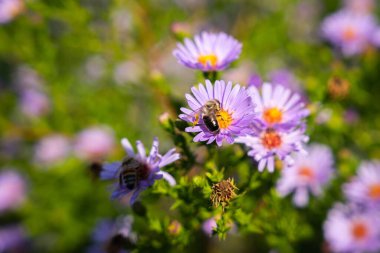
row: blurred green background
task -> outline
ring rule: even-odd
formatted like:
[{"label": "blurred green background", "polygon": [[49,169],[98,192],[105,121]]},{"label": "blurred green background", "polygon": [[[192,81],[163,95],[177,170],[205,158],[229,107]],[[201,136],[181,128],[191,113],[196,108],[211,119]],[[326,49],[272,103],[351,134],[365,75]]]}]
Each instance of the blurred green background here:
[{"label": "blurred green background", "polygon": [[[74,144],[78,133],[89,127],[105,126],[113,131],[114,144],[109,152],[98,162],[120,160],[124,155],[119,140],[126,136],[133,142],[140,138],[148,147],[154,136],[160,137],[162,152],[167,150],[174,144],[160,125],[159,116],[167,111],[172,119],[176,119],[180,106],[185,104],[184,95],[196,82],[203,82],[203,75],[178,64],[172,54],[178,40],[204,30],[228,32],[243,43],[242,56],[221,77],[246,86],[250,75],[259,74],[266,80],[271,72],[280,69],[287,69],[295,75],[308,96],[312,113],[308,123],[311,141],[327,144],[334,150],[339,175],[331,187],[329,196],[305,210],[295,210],[288,202],[274,203],[271,208],[279,210],[277,220],[280,228],[265,235],[247,230],[242,237],[233,236],[225,241],[212,240],[202,251],[207,252],[249,252],[253,248],[258,252],[267,252],[274,245],[286,252],[302,252],[303,247],[317,246],[314,252],[320,252],[322,240],[321,225],[328,209],[334,201],[341,199],[340,185],[354,173],[360,160],[380,157],[380,124],[378,95],[380,91],[380,58],[377,49],[369,49],[360,57],[344,60],[337,58],[331,48],[319,38],[319,24],[323,17],[339,8],[341,1],[297,0],[240,1],[162,0],[147,1],[75,0],[33,0],[25,2],[25,10],[11,21],[0,26],[0,164],[2,169],[13,168],[20,172],[27,181],[27,200],[19,209],[1,215],[0,224],[21,223],[27,235],[28,252],[84,252],[92,242],[91,234],[98,221],[104,218],[112,218],[132,212],[129,208],[109,200],[108,184],[94,179],[89,168],[93,161],[76,156],[74,150],[61,162],[45,165],[35,161],[36,144],[47,135],[61,134]],[[25,115],[20,105],[25,85],[45,95],[48,101],[38,116]],[[328,81],[334,75],[349,82],[349,91],[340,98],[329,92]],[[354,110],[356,120],[348,122],[345,117],[348,109]],[[194,245],[195,236],[185,247],[186,251],[201,250]],[[262,244],[250,245],[251,232],[256,241],[267,240]],[[168,249],[157,247],[158,251],[169,253]],[[287,222],[279,218],[282,210]],[[263,221],[272,219],[262,214]],[[152,252],[143,247],[140,252]],[[161,226],[169,222],[166,217]],[[269,180],[266,173],[262,180]]]}]

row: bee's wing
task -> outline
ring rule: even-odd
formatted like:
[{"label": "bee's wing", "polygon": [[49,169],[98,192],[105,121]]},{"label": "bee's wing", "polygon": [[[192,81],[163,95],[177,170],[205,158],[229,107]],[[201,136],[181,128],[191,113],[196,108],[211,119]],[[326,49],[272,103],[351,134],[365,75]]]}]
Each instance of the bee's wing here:
[{"label": "bee's wing", "polygon": [[114,179],[117,175],[119,169],[122,164],[121,162],[115,162],[111,163],[105,163],[102,167],[102,169],[100,173],[100,178],[104,180]]}]

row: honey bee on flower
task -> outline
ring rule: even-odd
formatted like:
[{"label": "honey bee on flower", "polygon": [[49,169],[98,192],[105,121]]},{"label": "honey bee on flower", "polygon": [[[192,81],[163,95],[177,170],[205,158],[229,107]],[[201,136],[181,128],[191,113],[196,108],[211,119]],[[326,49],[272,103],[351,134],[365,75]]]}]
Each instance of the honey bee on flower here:
[{"label": "honey bee on flower", "polygon": [[229,143],[233,143],[236,136],[241,136],[251,132],[251,124],[255,121],[254,104],[248,95],[245,88],[237,84],[233,86],[231,82],[225,83],[225,81],[216,81],[214,85],[208,80],[206,80],[206,88],[203,84],[199,84],[198,88],[192,86],[191,90],[193,95],[186,94],[187,101],[190,108],[180,108],[183,113],[179,115],[179,118],[192,124],[192,126],[186,128],[185,131],[197,133],[194,138],[194,142],[205,141],[209,144],[215,141],[220,147],[224,139]]},{"label": "honey bee on flower", "polygon": [[106,180],[115,180],[115,187],[111,197],[114,198],[119,198],[132,192],[130,203],[133,204],[141,192],[154,184],[155,181],[163,178],[168,181],[170,185],[175,185],[176,183],[174,178],[168,173],[164,171],[161,171],[161,168],[179,159],[179,155],[173,148],[164,155],[158,154],[158,147],[159,143],[157,138],[155,138],[149,155],[147,157],[144,145],[139,141],[136,142],[137,150],[136,154],[127,138],[122,139],[122,144],[127,153],[128,157],[121,162],[108,163],[104,165],[100,175],[101,179]]}]

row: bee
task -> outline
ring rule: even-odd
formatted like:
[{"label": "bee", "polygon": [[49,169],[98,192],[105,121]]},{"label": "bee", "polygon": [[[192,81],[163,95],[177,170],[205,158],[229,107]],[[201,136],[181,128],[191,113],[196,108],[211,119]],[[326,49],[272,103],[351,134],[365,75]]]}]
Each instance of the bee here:
[{"label": "bee", "polygon": [[218,133],[219,131],[219,125],[217,119],[218,113],[220,110],[220,104],[219,100],[215,99],[213,99],[208,101],[202,106],[200,110],[201,116],[206,127],[210,132],[214,133]]},{"label": "bee", "polygon": [[119,173],[118,178],[119,176],[119,183],[120,187],[125,187],[130,190],[132,190],[136,188],[139,181],[139,173],[141,165],[140,162],[133,158],[128,158],[124,159],[121,166],[120,165]]}]

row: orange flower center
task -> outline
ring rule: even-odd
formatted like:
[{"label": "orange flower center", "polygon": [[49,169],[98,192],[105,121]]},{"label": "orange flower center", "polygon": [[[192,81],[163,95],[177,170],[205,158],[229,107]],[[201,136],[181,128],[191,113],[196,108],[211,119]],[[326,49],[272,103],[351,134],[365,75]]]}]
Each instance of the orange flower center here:
[{"label": "orange flower center", "polygon": [[218,60],[217,56],[213,54],[208,54],[210,55],[200,55],[198,58],[198,62],[202,64],[203,66],[208,67],[208,66],[215,67],[216,65]]},{"label": "orange flower center", "polygon": [[349,26],[345,28],[343,32],[343,39],[346,41],[350,41],[354,40],[357,36],[357,32],[356,31],[353,27]]},{"label": "orange flower center", "polygon": [[378,184],[374,184],[369,187],[369,194],[370,198],[377,200],[379,200],[380,198],[380,183],[376,183]]},{"label": "orange flower center", "polygon": [[352,225],[351,232],[353,236],[356,240],[361,240],[368,236],[368,229],[366,225],[361,222],[357,222]]},{"label": "orange flower center", "polygon": [[313,170],[311,168],[307,167],[301,167],[298,172],[298,175],[303,178],[309,180],[313,179],[315,175]]},{"label": "orange flower center", "polygon": [[226,111],[222,109],[220,110],[219,110],[216,116],[217,116],[217,120],[218,122],[219,128],[224,129],[228,128],[231,124],[233,120],[231,114]]},{"label": "orange flower center", "polygon": [[18,1],[18,2],[14,4],[10,10],[11,16],[13,16],[13,17],[21,13],[24,9],[24,5],[22,1]]},{"label": "orange flower center", "polygon": [[274,130],[272,129],[268,129],[262,136],[261,138],[262,144],[265,148],[270,149],[277,148],[282,144],[282,140],[280,135]]},{"label": "orange flower center", "polygon": [[273,108],[269,108],[264,111],[263,116],[264,120],[269,124],[273,124],[281,122],[282,118],[282,113],[278,108],[274,107]]}]

